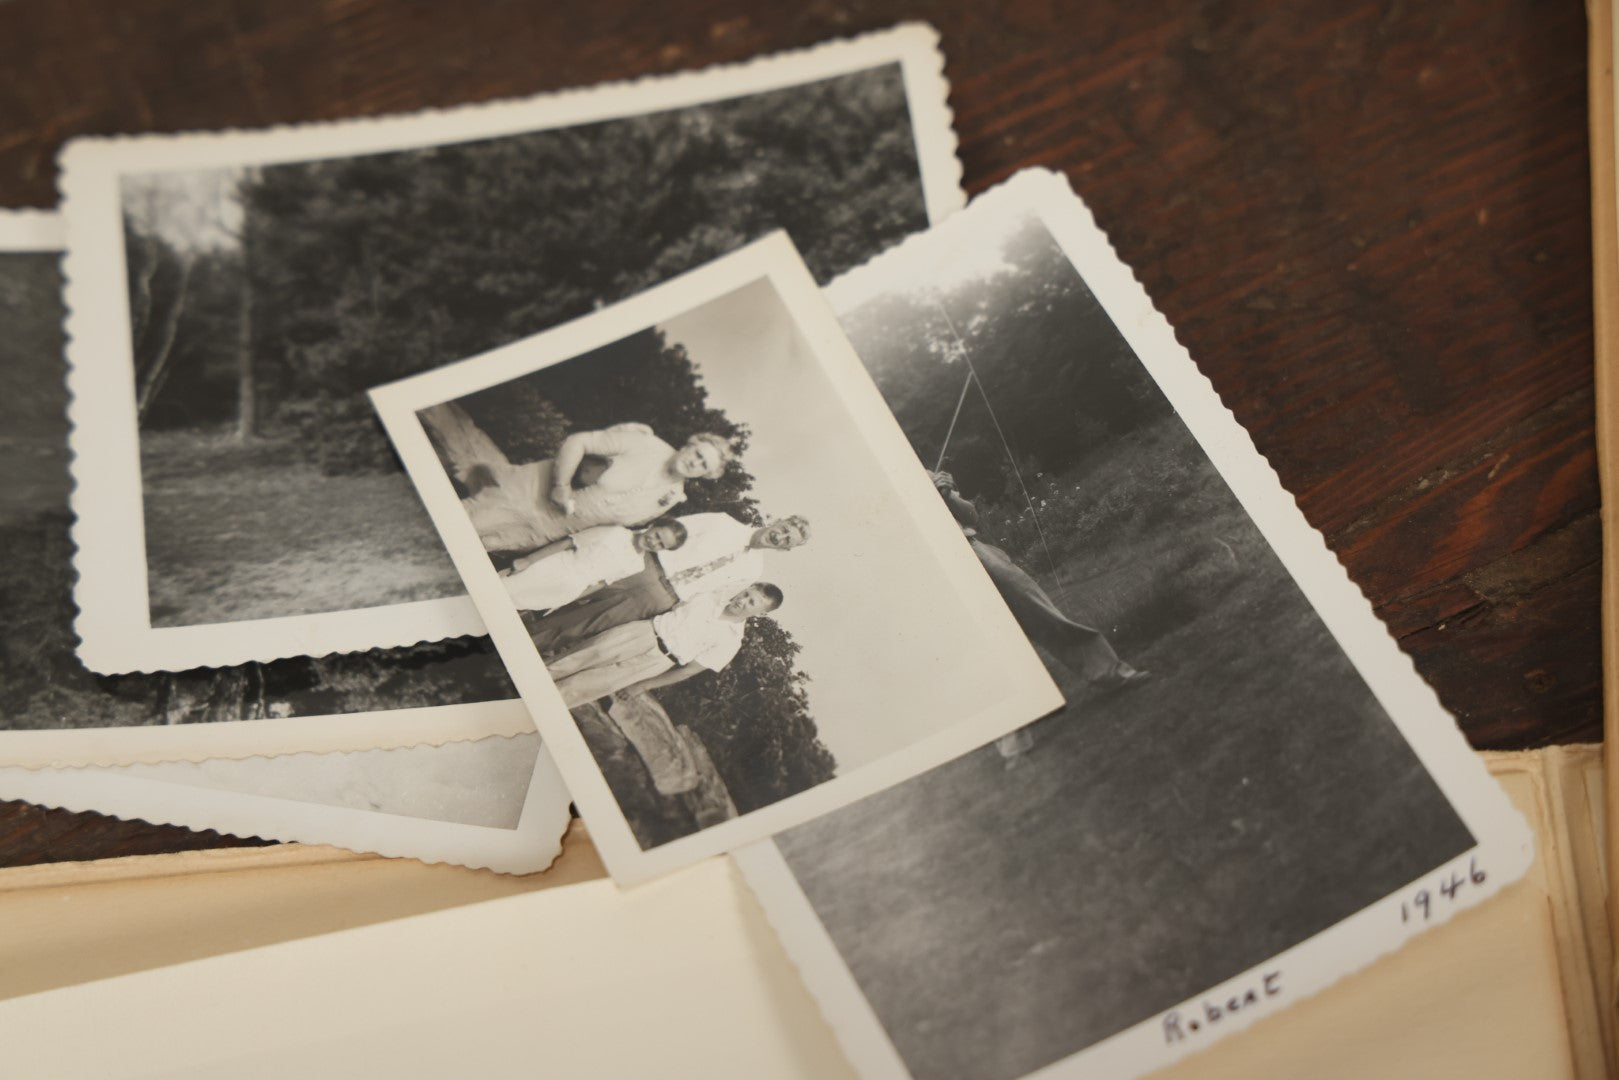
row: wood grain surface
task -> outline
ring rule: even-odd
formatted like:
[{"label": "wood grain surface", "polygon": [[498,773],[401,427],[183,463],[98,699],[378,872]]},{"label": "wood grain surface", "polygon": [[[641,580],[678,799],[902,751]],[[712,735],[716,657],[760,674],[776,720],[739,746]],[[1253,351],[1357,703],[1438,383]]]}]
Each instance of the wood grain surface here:
[{"label": "wood grain surface", "polygon": [[[0,206],[53,206],[54,152],[72,135],[265,125],[448,105],[707,65],[921,18],[941,31],[967,188],[974,193],[1031,164],[1064,169],[1196,359],[1478,748],[1514,748],[1601,737],[1600,518],[1594,445],[1585,10],[1575,1],[1511,0],[1298,4],[1252,0],[1184,5],[1044,0],[747,4],[701,0],[677,5],[393,2],[389,0],[11,0],[0,16]],[[0,803],[0,864],[16,864],[238,842],[234,840]]]}]

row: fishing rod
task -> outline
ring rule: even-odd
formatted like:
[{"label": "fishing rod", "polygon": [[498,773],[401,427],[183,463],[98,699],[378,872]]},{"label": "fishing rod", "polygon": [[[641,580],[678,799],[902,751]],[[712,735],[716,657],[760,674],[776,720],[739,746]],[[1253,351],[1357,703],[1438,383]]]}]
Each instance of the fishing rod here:
[{"label": "fishing rod", "polygon": [[984,387],[965,343],[936,292],[930,290],[928,295],[939,312],[956,343],[957,350],[969,371],[934,472],[940,471],[969,387],[975,384],[1011,466],[1012,470],[1029,508],[1038,538],[1060,592],[1066,597],[1067,589],[1066,581],[1058,568],[1041,524],[1040,515],[1020,470],[1013,450]]}]

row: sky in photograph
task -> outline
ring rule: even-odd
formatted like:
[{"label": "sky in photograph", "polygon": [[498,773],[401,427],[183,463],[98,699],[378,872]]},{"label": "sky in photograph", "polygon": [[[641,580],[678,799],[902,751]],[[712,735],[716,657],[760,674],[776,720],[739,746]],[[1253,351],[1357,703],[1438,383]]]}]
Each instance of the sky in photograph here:
[{"label": "sky in photograph", "polygon": [[159,236],[180,250],[193,252],[234,247],[238,244],[242,218],[242,208],[238,195],[238,183],[244,170],[235,168],[133,174],[122,177],[120,191],[123,209],[140,229]]},{"label": "sky in photograph", "polygon": [[[967,624],[959,599],[875,464],[866,438],[837,400],[831,383],[770,283],[763,279],[661,325],[671,342],[683,343],[702,373],[712,403],[753,431],[744,463],[755,478],[754,494],[767,516],[803,515],[811,521],[812,539],[798,550],[766,553],[766,578],[781,586],[788,598],[775,616],[803,647],[799,663],[812,677],[807,688],[821,738],[845,771],[946,727],[945,719],[997,697],[997,682],[964,646],[985,631]],[[907,467],[921,469],[909,447],[901,447]]]},{"label": "sky in photograph", "polygon": [[[1027,211],[992,216],[981,211],[975,215],[973,229],[936,229],[891,249],[873,261],[835,279],[822,294],[839,315],[856,309],[880,295],[931,290],[946,293],[965,282],[976,281],[1010,269],[1002,255],[1003,243],[1029,220]],[[905,288],[903,283],[915,283],[913,288]]]}]

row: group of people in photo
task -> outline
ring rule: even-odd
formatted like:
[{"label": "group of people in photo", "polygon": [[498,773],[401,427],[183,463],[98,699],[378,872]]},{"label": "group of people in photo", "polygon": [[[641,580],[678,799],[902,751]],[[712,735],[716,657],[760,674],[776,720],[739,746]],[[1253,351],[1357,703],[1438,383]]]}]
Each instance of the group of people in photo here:
[{"label": "group of people in photo", "polygon": [[[446,402],[420,414],[464,492],[462,503],[487,551],[517,553],[500,574],[517,609],[541,614],[527,623],[535,643],[569,708],[604,696],[642,693],[727,666],[740,651],[748,618],[773,612],[785,599],[781,589],[766,580],[765,553],[790,551],[809,540],[809,523],[798,515],[751,526],[724,512],[670,513],[685,499],[688,480],[720,477],[735,456],[728,439],[707,432],[694,435],[677,449],[639,422],[568,434],[551,459],[514,465],[462,407]],[[1005,552],[978,535],[979,516],[948,473],[934,472],[933,481],[1025,634],[1088,683],[1105,689],[1136,685],[1150,677],[1120,658],[1103,632],[1073,619]]]},{"label": "group of people in photo", "polygon": [[515,465],[459,405],[445,402],[420,414],[464,492],[461,502],[487,551],[519,553],[500,573],[518,610],[544,613],[528,623],[536,645],[569,708],[606,696],[639,694],[726,667],[741,650],[748,618],[775,611],[785,600],[781,588],[765,580],[765,552],[792,550],[809,540],[809,523],[799,515],[752,526],[725,512],[669,513],[686,498],[686,480],[719,477],[735,457],[728,440],[713,434],[695,434],[677,450],[642,423],[629,423],[567,435],[551,459]]}]

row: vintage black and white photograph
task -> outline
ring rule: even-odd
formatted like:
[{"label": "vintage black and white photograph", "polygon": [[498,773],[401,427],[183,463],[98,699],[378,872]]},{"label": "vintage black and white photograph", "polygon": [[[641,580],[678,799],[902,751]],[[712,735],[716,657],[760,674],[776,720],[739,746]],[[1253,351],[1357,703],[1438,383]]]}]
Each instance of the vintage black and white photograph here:
[{"label": "vintage black and white photograph", "polygon": [[1061,176],[1033,171],[977,199],[967,210],[833,284],[826,295],[977,557],[1064,691],[1066,708],[989,746],[738,853],[745,872],[858,1068],[867,1076],[1001,1080],[1024,1076],[1140,1075],[1315,991],[1524,873],[1530,858],[1527,828],[1183,349]]},{"label": "vintage black and white photograph", "polygon": [[514,734],[533,729],[488,639],[463,639],[396,649],[248,663],[225,668],[104,676],[88,671],[75,655],[68,429],[60,286],[60,238],[52,234],[53,216],[0,214],[0,398],[0,526],[6,558],[0,562],[0,602],[8,616],[0,635],[0,765],[107,764],[216,756],[236,757],[302,750],[348,750]]},{"label": "vintage black and white photograph", "polygon": [[782,227],[788,229],[823,282],[961,204],[935,34],[911,26],[745,64],[500,104],[260,132],[77,140],[63,154],[75,426],[82,658],[98,673],[168,670],[405,645],[482,631],[363,396],[369,387],[464,358],[580,316]]},{"label": "vintage black and white photograph", "polygon": [[544,335],[373,392],[373,398],[615,878],[643,877],[754,838],[988,742],[1061,704],[1053,684],[909,449],[786,235],[780,232],[650,292]]}]

